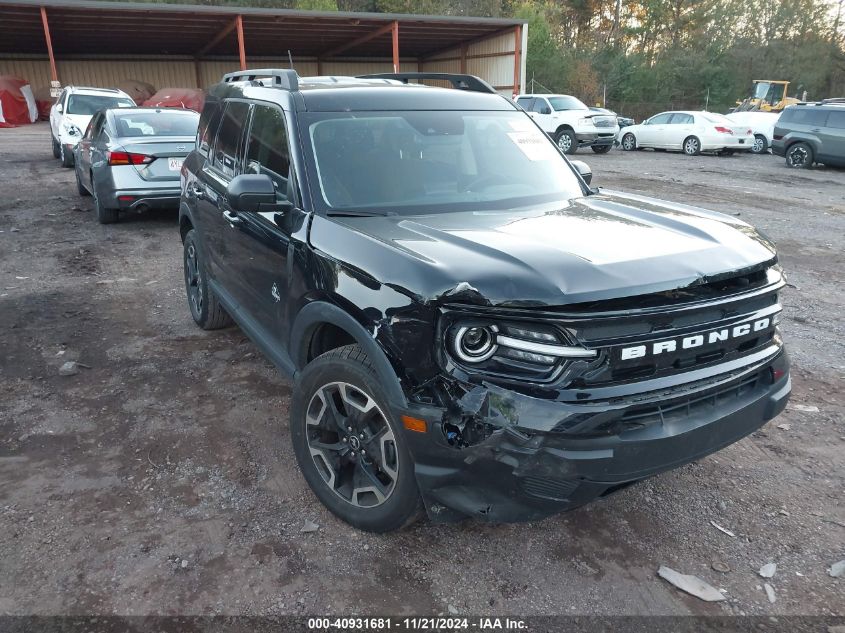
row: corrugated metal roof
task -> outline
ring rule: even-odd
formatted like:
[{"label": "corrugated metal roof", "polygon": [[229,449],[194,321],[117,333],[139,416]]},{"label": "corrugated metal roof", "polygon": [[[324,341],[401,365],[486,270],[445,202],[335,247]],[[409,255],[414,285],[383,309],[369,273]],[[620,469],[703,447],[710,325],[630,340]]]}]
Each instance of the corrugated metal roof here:
[{"label": "corrugated metal roof", "polygon": [[[46,52],[40,9],[46,7],[55,55],[161,54],[178,55],[231,55],[237,51],[236,35],[231,26],[236,15],[243,15],[244,37],[247,56],[281,56],[289,49],[294,56],[318,57],[376,31],[395,20],[399,22],[401,56],[425,57],[469,41],[495,35],[524,22],[519,20],[454,16],[306,11],[244,7],[111,2],[88,0],[0,0],[0,54],[36,54]],[[392,35],[388,32],[343,51],[343,55],[364,57],[390,55]],[[209,43],[228,30],[227,34],[204,52]]]}]

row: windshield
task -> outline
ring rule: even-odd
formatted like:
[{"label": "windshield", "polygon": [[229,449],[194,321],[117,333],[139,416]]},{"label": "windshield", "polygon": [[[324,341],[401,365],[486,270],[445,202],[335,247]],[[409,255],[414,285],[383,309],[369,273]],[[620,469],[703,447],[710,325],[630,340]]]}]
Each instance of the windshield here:
[{"label": "windshield", "polygon": [[195,113],[171,112],[164,111],[158,112],[140,112],[115,115],[115,126],[118,136],[122,137],[143,136],[195,136],[198,127],[199,115]]},{"label": "windshield", "polygon": [[442,111],[335,113],[303,114],[304,137],[310,142],[309,163],[316,171],[319,194],[314,196],[326,210],[350,209],[412,214],[481,209],[505,209],[583,196],[578,179],[549,138],[522,112],[510,111],[481,112]]},{"label": "windshield", "polygon": [[585,104],[576,98],[571,96],[559,96],[557,97],[550,97],[549,100],[551,106],[555,111],[574,110],[587,110],[588,108]]},{"label": "windshield", "polygon": [[70,114],[91,116],[101,109],[120,107],[135,107],[136,104],[130,99],[126,98],[96,95],[72,94],[68,99],[66,113]]}]

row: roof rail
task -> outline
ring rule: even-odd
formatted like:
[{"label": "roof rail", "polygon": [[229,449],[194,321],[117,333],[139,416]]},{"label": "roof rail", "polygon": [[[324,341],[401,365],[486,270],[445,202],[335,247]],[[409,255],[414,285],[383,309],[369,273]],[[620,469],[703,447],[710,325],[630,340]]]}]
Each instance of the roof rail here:
[{"label": "roof rail", "polygon": [[422,80],[424,79],[446,81],[450,82],[454,88],[464,90],[494,94],[497,94],[496,90],[489,84],[483,80],[473,75],[463,74],[428,72],[407,72],[403,73],[385,73],[362,75],[357,78],[366,79],[391,79],[401,81],[406,84],[411,80]]},{"label": "roof rail", "polygon": [[249,69],[240,71],[229,73],[223,75],[222,82],[226,83],[230,83],[242,81],[253,81],[268,78],[272,78],[273,82],[272,86],[284,89],[290,91],[294,91],[298,90],[298,76],[295,70],[289,69]]},{"label": "roof rail", "polygon": [[831,104],[845,104],[845,97],[839,97],[835,98],[822,99],[819,103],[820,105]]}]

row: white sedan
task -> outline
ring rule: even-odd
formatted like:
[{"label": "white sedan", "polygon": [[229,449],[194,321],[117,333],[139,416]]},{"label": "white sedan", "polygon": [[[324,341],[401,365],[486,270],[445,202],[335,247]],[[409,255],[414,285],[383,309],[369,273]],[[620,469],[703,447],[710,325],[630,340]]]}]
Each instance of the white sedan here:
[{"label": "white sedan", "polygon": [[688,155],[697,155],[703,152],[715,152],[721,155],[729,155],[739,151],[749,151],[753,148],[755,139],[751,129],[744,125],[738,125],[723,115],[700,111],[674,111],[657,114],[640,124],[623,128],[618,136],[622,148],[627,151],[645,148],[665,150],[679,150]]}]

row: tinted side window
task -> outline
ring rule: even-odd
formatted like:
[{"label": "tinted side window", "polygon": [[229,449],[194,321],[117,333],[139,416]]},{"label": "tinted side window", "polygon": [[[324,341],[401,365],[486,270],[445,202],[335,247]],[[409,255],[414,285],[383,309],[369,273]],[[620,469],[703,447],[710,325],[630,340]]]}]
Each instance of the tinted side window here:
[{"label": "tinted side window", "polygon": [[845,110],[840,111],[831,111],[828,116],[827,122],[827,126],[833,128],[841,129],[845,129]]},{"label": "tinted side window", "polygon": [[534,103],[534,99],[529,97],[517,98],[517,104],[525,110],[525,111],[530,112]]},{"label": "tinted side window", "polygon": [[541,98],[537,98],[533,105],[533,111],[539,113],[550,113],[551,109],[546,99]]},{"label": "tinted side window", "polygon": [[197,131],[197,137],[196,148],[202,153],[207,155],[209,148],[213,142],[222,114],[222,104],[218,101],[206,101],[203,111],[201,115]]},{"label": "tinted side window", "polygon": [[280,109],[262,105],[255,105],[247,146],[245,166],[246,173],[266,174],[275,182],[277,192],[284,196],[287,196],[287,185],[290,163],[287,134],[284,116]]},{"label": "tinted side window", "polygon": [[213,152],[212,166],[218,170],[227,177],[231,178],[236,174],[237,169],[240,144],[243,129],[250,106],[244,102],[228,102],[221,121]]},{"label": "tinted side window", "polygon": [[828,113],[820,109],[814,109],[798,106],[787,108],[781,116],[781,121],[803,125],[824,126]]}]

